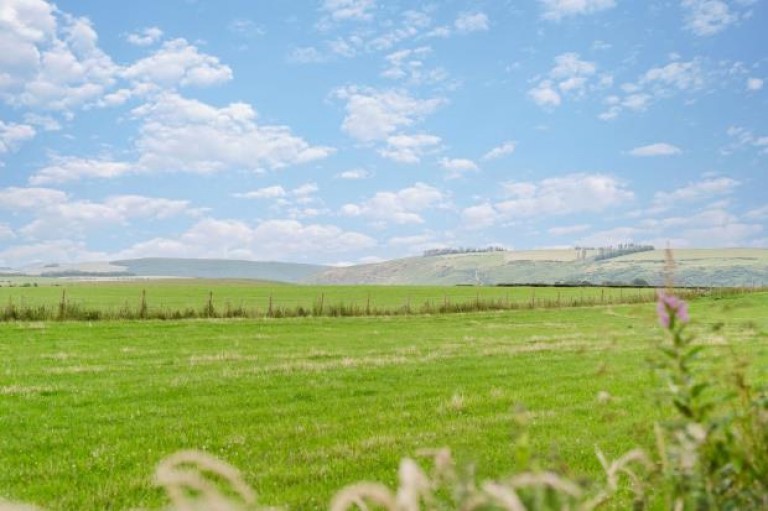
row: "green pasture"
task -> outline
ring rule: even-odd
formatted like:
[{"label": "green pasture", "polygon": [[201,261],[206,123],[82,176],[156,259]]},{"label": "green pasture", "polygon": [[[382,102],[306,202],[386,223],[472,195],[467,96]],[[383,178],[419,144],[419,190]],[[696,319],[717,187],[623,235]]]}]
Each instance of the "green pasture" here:
[{"label": "green pasture", "polygon": [[327,306],[343,304],[366,308],[391,310],[409,306],[415,310],[425,304],[462,303],[497,300],[529,305],[533,305],[560,300],[564,306],[573,300],[593,299],[612,302],[639,297],[654,297],[655,289],[611,288],[486,287],[456,286],[349,286],[293,285],[245,281],[180,279],[174,280],[135,282],[69,282],[33,287],[0,287],[0,307],[10,303],[19,306],[47,306],[54,309],[64,296],[68,302],[86,308],[109,311],[125,307],[139,308],[143,295],[149,310],[176,310],[188,308],[200,309],[207,305],[210,298],[216,308],[239,307],[252,310],[267,311],[271,303],[273,308],[294,308],[300,306],[311,308],[321,303]]},{"label": "green pasture", "polygon": [[[162,506],[164,496],[150,482],[155,464],[178,449],[203,449],[239,467],[265,504],[303,510],[326,509],[333,492],[358,480],[378,480],[393,486],[399,460],[424,448],[449,446],[461,462],[476,465],[480,477],[498,477],[514,469],[512,442],[517,404],[529,409],[532,447],[545,460],[575,474],[601,475],[594,448],[598,446],[612,459],[638,445],[649,448],[653,445],[652,422],[672,413],[654,398],[656,381],[648,363],[663,332],[657,327],[653,303],[553,310],[523,310],[495,313],[424,316],[173,321],[0,323],[0,497],[30,503],[52,510],[124,509]],[[722,370],[744,357],[751,361],[754,380],[768,383],[768,292],[716,299],[703,297],[691,304],[692,330],[706,346],[706,361],[718,361]],[[83,287],[82,298],[114,303],[139,291],[143,286]],[[179,284],[164,299],[199,301],[206,286]],[[213,292],[249,300],[254,287],[232,283]],[[378,289],[377,299],[403,300],[397,289]],[[298,299],[301,288],[275,287],[266,289]],[[337,296],[364,298],[369,290],[348,288]],[[56,298],[57,289],[36,289],[39,299]],[[476,289],[449,289],[453,293],[474,295]],[[528,292],[492,289],[487,292]]]}]

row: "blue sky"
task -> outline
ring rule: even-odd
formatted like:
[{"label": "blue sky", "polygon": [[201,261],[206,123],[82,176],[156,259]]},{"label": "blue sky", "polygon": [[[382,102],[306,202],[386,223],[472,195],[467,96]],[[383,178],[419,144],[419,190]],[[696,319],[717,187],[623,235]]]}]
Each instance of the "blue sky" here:
[{"label": "blue sky", "polygon": [[215,257],[344,264],[403,257],[436,247],[501,245],[516,249],[605,245],[632,242],[678,247],[768,246],[768,7],[765,0],[452,0],[428,3],[375,0],[218,1],[182,0],[111,2],[0,0],[0,266],[144,257]]}]

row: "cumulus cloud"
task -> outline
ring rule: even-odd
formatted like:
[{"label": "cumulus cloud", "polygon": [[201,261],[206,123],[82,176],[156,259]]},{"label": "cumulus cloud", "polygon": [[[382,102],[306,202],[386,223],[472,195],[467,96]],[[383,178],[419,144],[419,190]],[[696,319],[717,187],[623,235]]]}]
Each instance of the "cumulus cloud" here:
[{"label": "cumulus cloud", "polygon": [[762,89],[764,84],[764,80],[757,78],[752,77],[747,79],[746,86],[748,91],[758,91]]},{"label": "cumulus cloud", "polygon": [[478,227],[491,225],[499,221],[510,221],[578,213],[601,212],[613,207],[619,207],[634,200],[634,193],[623,183],[614,177],[602,174],[589,174],[579,173],[544,179],[538,182],[512,182],[502,183],[507,198],[494,203],[486,202],[466,209],[461,213],[464,220]]},{"label": "cumulus cloud", "polygon": [[141,155],[138,162],[140,167],[156,171],[175,171],[205,173],[234,169],[258,170],[264,168],[277,169],[291,165],[301,164],[325,158],[333,152],[333,148],[322,146],[312,146],[301,138],[292,134],[288,127],[276,125],[261,125],[256,122],[257,115],[251,105],[244,103],[233,103],[221,108],[199,101],[185,98],[175,93],[166,93],[158,96],[155,100],[133,110],[133,115],[143,121],[136,145]]},{"label": "cumulus cloud", "polygon": [[517,142],[513,141],[506,141],[500,145],[493,148],[484,155],[483,156],[483,160],[491,160],[498,159],[511,154],[514,152],[517,146]]},{"label": "cumulus cloud", "polygon": [[309,46],[305,47],[298,47],[293,49],[288,55],[288,60],[292,62],[301,64],[318,63],[323,63],[328,60],[328,56],[313,46]]},{"label": "cumulus cloud", "polygon": [[273,199],[285,197],[287,194],[286,190],[281,185],[271,186],[262,188],[248,192],[235,194],[234,196],[239,198],[256,199]]},{"label": "cumulus cloud", "polygon": [[542,17],[549,20],[557,21],[570,16],[591,14],[615,7],[616,3],[615,0],[538,0],[542,6],[543,10]]},{"label": "cumulus cloud", "polygon": [[511,198],[496,204],[498,210],[510,217],[552,216],[580,212],[600,212],[610,207],[622,205],[634,199],[634,194],[621,182],[612,176],[601,174],[571,174],[560,177],[548,178],[537,183],[527,182],[509,182],[504,186]]},{"label": "cumulus cloud", "polygon": [[335,21],[346,21],[350,20],[365,21],[370,21],[373,17],[373,11],[376,5],[375,0],[324,0],[321,9],[331,19]]},{"label": "cumulus cloud", "polygon": [[593,62],[582,60],[578,53],[568,52],[555,57],[553,66],[545,77],[539,77],[535,86],[528,91],[529,97],[541,107],[556,107],[560,105],[565,97],[581,98],[589,91],[603,88],[612,82],[612,76],[605,74],[597,76],[597,65]]},{"label": "cumulus cloud", "polygon": [[122,75],[129,80],[140,83],[150,83],[166,87],[185,86],[209,86],[226,82],[232,79],[232,69],[221,63],[218,58],[207,54],[201,53],[196,46],[189,44],[183,37],[166,42],[156,51],[149,56],[137,61],[123,70]]},{"label": "cumulus cloud", "polygon": [[463,13],[458,16],[454,22],[455,29],[460,33],[468,33],[480,31],[487,31],[489,28],[489,20],[486,14],[479,12],[474,13]]},{"label": "cumulus cloud", "polygon": [[693,202],[698,201],[716,196],[728,194],[732,192],[741,184],[739,181],[726,177],[718,177],[691,183],[685,186],[669,192],[658,191],[654,196],[654,204],[658,206],[671,207],[682,202]]},{"label": "cumulus cloud", "polygon": [[665,143],[655,143],[653,144],[637,147],[629,151],[630,156],[643,157],[679,155],[682,151],[677,147],[671,144]]},{"label": "cumulus cloud", "polygon": [[439,162],[440,167],[448,171],[447,179],[453,179],[458,178],[469,172],[476,172],[480,170],[477,164],[470,159],[460,158],[448,158],[444,157]]},{"label": "cumulus cloud", "polygon": [[133,117],[141,121],[139,133],[134,145],[136,159],[131,161],[117,161],[107,158],[86,158],[54,155],[50,163],[32,175],[29,182],[34,185],[57,183],[93,178],[107,179],[134,173],[170,172],[211,173],[242,169],[258,172],[264,169],[279,169],[287,166],[303,164],[325,158],[333,152],[332,148],[324,146],[313,146],[293,133],[287,126],[258,124],[257,115],[251,105],[244,103],[232,103],[221,108],[196,100],[186,98],[174,92],[166,92],[155,96],[148,102],[130,111]]},{"label": "cumulus cloud", "polygon": [[493,226],[500,215],[491,203],[484,203],[478,205],[467,207],[462,210],[461,214],[462,226],[469,228],[480,228]]},{"label": "cumulus cloud", "polygon": [[356,168],[352,169],[338,173],[335,177],[339,179],[350,180],[360,180],[367,179],[373,176],[372,172],[366,169],[362,168]]},{"label": "cumulus cloud", "polygon": [[739,17],[737,13],[733,11],[727,2],[720,0],[682,0],[681,5],[685,12],[685,28],[690,31],[699,36],[711,36],[721,32],[738,21]]},{"label": "cumulus cloud", "polygon": [[72,199],[69,195],[59,190],[37,187],[22,188],[18,187],[0,189],[0,209],[9,210],[20,216],[31,220],[16,231],[27,240],[45,240],[61,238],[83,238],[87,232],[96,229],[129,224],[132,219],[164,219],[180,215],[197,215],[202,211],[191,207],[189,201],[134,195],[120,195],[108,197],[103,201],[99,202]]},{"label": "cumulus cloud", "polygon": [[0,240],[7,240],[14,239],[16,236],[14,232],[9,225],[0,222]]},{"label": "cumulus cloud", "polygon": [[735,215],[719,204],[714,204],[697,212],[683,216],[666,217],[658,220],[652,219],[647,220],[642,226],[648,233],[673,235],[691,246],[712,247],[730,247],[743,246],[750,240],[764,231],[763,226],[757,223],[752,223]]},{"label": "cumulus cloud", "polygon": [[261,260],[308,260],[317,261],[317,257],[326,254],[335,254],[368,249],[376,245],[376,241],[367,235],[352,231],[346,231],[334,225],[324,224],[305,224],[296,220],[286,219],[267,220],[253,225],[239,220],[207,218],[199,221],[186,231],[175,237],[160,237],[139,243],[117,254],[117,258],[145,257],[149,255],[169,257],[226,258]]},{"label": "cumulus cloud", "polygon": [[0,157],[4,154],[12,152],[18,149],[21,144],[31,139],[36,135],[36,131],[32,126],[24,124],[6,123],[0,120]]},{"label": "cumulus cloud", "polygon": [[635,82],[622,84],[623,96],[617,95],[610,95],[604,100],[608,108],[598,116],[603,120],[612,120],[625,110],[640,112],[647,110],[653,103],[661,99],[672,97],[677,94],[693,94],[704,89],[716,73],[705,69],[705,60],[697,57],[688,61],[682,61],[675,57],[667,64],[650,68],[639,76]]},{"label": "cumulus cloud", "polygon": [[90,250],[83,241],[58,239],[35,242],[21,243],[4,249],[0,248],[0,265],[22,268],[31,264],[48,262],[67,263],[74,262],[108,260],[110,256],[104,252]]},{"label": "cumulus cloud", "polygon": [[402,189],[396,192],[378,192],[368,199],[358,204],[348,203],[341,208],[341,214],[346,216],[367,218],[377,223],[388,224],[420,224],[425,222],[420,212],[441,206],[447,198],[443,192],[431,186],[417,182],[414,186]]},{"label": "cumulus cloud", "polygon": [[163,31],[157,27],[147,27],[137,32],[131,33],[126,36],[126,40],[131,44],[137,46],[149,46],[158,42],[163,37]]},{"label": "cumulus cloud", "polygon": [[405,91],[399,90],[379,90],[367,87],[350,86],[336,89],[334,96],[347,102],[345,107],[346,115],[342,124],[343,131],[359,141],[368,142],[383,140],[402,128],[411,126],[436,110],[445,101],[439,98],[421,99],[415,98]]},{"label": "cumulus cloud", "polygon": [[733,141],[720,151],[725,154],[729,154],[737,150],[741,150],[747,148],[752,148],[757,150],[759,154],[763,155],[768,154],[768,135],[759,135],[741,126],[732,126],[727,129],[727,134]]},{"label": "cumulus cloud", "polygon": [[544,107],[556,107],[560,105],[562,101],[560,94],[556,90],[552,80],[541,80],[536,86],[528,91],[528,94],[537,105]]},{"label": "cumulus cloud", "polygon": [[98,47],[98,37],[89,20],[72,16],[57,10],[53,5],[41,0],[4,0],[0,34],[0,46],[3,50],[0,60],[0,99],[11,105],[63,111],[67,111],[94,101],[103,95],[115,82],[119,67]]},{"label": "cumulus cloud", "polygon": [[50,163],[33,174],[28,181],[33,185],[46,185],[74,181],[84,179],[97,178],[101,179],[114,178],[137,171],[139,168],[126,162],[115,161],[106,159],[96,159],[67,156],[53,156]]},{"label": "cumulus cloud", "polygon": [[405,49],[394,52],[386,56],[387,66],[381,75],[386,78],[394,80],[401,80],[413,85],[438,83],[447,79],[448,75],[446,71],[441,67],[430,69],[426,67],[425,60],[432,52],[431,47],[425,46],[412,49]]},{"label": "cumulus cloud", "polygon": [[409,164],[415,164],[420,162],[424,154],[431,152],[437,148],[441,142],[441,138],[433,135],[425,134],[415,134],[413,135],[394,135],[387,138],[386,142],[386,146],[379,150],[379,154],[384,157],[400,163]]},{"label": "cumulus cloud", "polygon": [[562,226],[554,227],[547,230],[550,235],[557,236],[563,236],[575,234],[584,232],[590,229],[591,226],[588,224],[577,224],[579,225]]}]

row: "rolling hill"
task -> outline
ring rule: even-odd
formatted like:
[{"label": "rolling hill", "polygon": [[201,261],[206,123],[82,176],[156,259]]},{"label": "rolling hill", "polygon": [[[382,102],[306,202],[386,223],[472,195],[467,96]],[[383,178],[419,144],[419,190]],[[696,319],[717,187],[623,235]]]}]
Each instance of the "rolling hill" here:
[{"label": "rolling hill", "polygon": [[293,283],[302,282],[317,273],[329,268],[325,266],[293,263],[214,259],[145,258],[139,259],[71,264],[49,264],[14,270],[15,274],[38,277],[110,277],[119,278],[142,277],[199,278],[218,279],[246,279],[276,281]]},{"label": "rolling hill", "polygon": [[[588,282],[594,284],[609,282],[629,283],[638,278],[652,285],[662,284],[664,279],[665,251],[656,250],[597,260],[594,253],[588,253],[586,259],[581,259],[577,250],[541,250],[459,254],[407,258],[372,264],[329,269],[309,277],[310,282],[328,284],[431,284],[446,285],[469,284],[495,285],[504,283],[517,284],[525,283]],[[689,249],[675,251],[675,282],[682,285],[725,286],[759,285],[768,284],[768,249]]]},{"label": "rolling hill", "polygon": [[[645,282],[651,285],[661,285],[664,279],[665,254],[663,250],[646,251],[602,259],[597,251],[564,250],[507,251],[440,255],[404,258],[373,264],[339,267],[292,263],[213,259],[177,259],[153,258],[74,264],[50,264],[4,271],[0,274],[35,277],[102,278],[160,278],[248,279],[313,284],[444,285],[485,285],[539,283],[543,284],[588,282],[592,284]],[[688,249],[674,251],[676,263],[675,280],[679,285],[736,286],[768,285],[768,249]]]}]

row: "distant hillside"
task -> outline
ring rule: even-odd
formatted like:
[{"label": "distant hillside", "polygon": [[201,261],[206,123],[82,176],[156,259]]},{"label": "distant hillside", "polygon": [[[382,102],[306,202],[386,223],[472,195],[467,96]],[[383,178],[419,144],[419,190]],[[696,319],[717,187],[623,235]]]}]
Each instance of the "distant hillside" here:
[{"label": "distant hillside", "polygon": [[[610,282],[630,283],[638,278],[652,285],[662,285],[665,256],[664,250],[646,251],[599,260],[597,253],[574,250],[543,250],[456,254],[408,258],[373,264],[328,269],[309,278],[309,282],[330,284],[433,284],[437,285],[523,283],[589,282],[595,284]],[[713,285],[717,286],[768,285],[768,249],[689,249],[673,251],[676,262],[675,281],[682,285]]]},{"label": "distant hillside", "polygon": [[47,264],[20,269],[15,274],[38,277],[66,277],[70,278],[103,277],[116,278],[149,277],[199,278],[218,279],[248,279],[296,283],[306,280],[316,273],[326,270],[328,266],[292,263],[232,260],[200,259],[147,258],[143,259],[124,260],[108,262],[97,262],[70,264]]},{"label": "distant hillside", "polygon": [[[651,285],[662,285],[665,256],[664,250],[648,250],[622,255],[606,254],[604,250],[580,248],[568,250],[501,251],[455,253],[406,258],[372,264],[343,267],[334,267],[306,264],[233,260],[152,258],[72,264],[50,264],[5,271],[0,275],[11,276],[87,278],[91,277],[116,279],[162,277],[222,279],[245,279],[314,284],[482,285],[536,283],[548,284],[588,282],[592,284],[646,282]],[[673,251],[676,262],[675,280],[679,285],[734,286],[768,285],[768,249],[689,249]]]},{"label": "distant hillside", "polygon": [[109,264],[124,268],[128,273],[138,276],[159,276],[218,279],[247,279],[268,280],[286,282],[301,282],[328,268],[327,266],[293,263],[248,261],[239,260],[147,258],[130,260],[114,261]]}]

